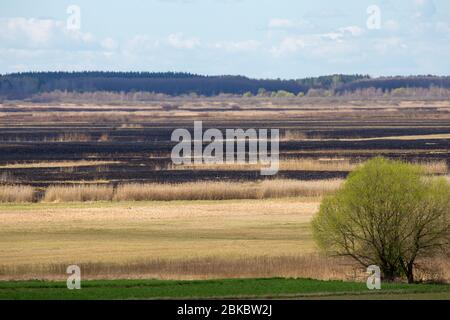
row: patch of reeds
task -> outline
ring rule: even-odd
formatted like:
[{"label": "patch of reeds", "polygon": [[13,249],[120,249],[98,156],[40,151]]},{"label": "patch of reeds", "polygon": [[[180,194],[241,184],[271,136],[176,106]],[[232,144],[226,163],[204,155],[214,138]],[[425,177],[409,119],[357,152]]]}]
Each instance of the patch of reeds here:
[{"label": "patch of reeds", "polygon": [[0,202],[5,203],[19,203],[32,202],[34,194],[34,188],[30,186],[22,185],[0,185]]},{"label": "patch of reeds", "polygon": [[104,185],[76,185],[72,186],[52,186],[48,187],[43,198],[43,202],[73,202],[96,201],[111,201],[113,198],[114,191],[112,186]]}]

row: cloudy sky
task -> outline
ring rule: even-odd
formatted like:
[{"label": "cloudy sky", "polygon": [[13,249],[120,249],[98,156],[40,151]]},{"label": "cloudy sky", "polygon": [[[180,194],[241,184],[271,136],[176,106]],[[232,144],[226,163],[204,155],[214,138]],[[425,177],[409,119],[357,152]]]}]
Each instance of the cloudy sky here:
[{"label": "cloudy sky", "polygon": [[373,75],[450,74],[450,1],[446,0],[304,0],[69,0],[16,0],[12,1],[0,0],[0,74],[21,71],[54,70],[183,71],[204,74],[238,74],[261,78],[297,78],[337,73],[361,73]]}]

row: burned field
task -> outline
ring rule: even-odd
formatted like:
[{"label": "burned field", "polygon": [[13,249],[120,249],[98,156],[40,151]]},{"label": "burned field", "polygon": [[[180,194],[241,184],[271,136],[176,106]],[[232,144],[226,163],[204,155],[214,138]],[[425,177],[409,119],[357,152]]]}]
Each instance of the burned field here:
[{"label": "burned field", "polygon": [[[352,162],[359,162],[378,155],[415,162],[447,161],[450,157],[450,103],[439,101],[374,101],[364,102],[326,100],[247,99],[223,100],[202,99],[184,100],[177,99],[150,103],[146,105],[117,106],[79,105],[42,105],[38,104],[2,105],[0,109],[0,179],[2,183],[25,184],[40,187],[56,184],[89,183],[116,184],[124,182],[158,182],[227,181],[250,181],[262,179],[259,171],[251,169],[245,170],[198,168],[194,170],[174,167],[169,156],[175,143],[170,140],[173,130],[180,128],[192,129],[194,120],[202,120],[204,128],[219,128],[223,131],[227,128],[280,128],[280,160],[311,159],[321,162],[346,160]],[[332,166],[327,170],[302,169],[280,170],[276,177],[303,180],[314,180],[346,177],[346,170],[333,170]]]}]

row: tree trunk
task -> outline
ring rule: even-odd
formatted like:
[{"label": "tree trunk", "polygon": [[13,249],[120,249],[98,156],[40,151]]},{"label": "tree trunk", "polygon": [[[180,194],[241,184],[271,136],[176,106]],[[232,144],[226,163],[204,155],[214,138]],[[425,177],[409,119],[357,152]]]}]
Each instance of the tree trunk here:
[{"label": "tree trunk", "polygon": [[407,270],[406,274],[407,278],[409,284],[413,284],[414,282],[414,281],[413,264],[408,264]]},{"label": "tree trunk", "polygon": [[383,276],[383,280],[389,282],[393,282],[395,279],[395,272],[389,268],[384,268],[386,269],[382,269]]}]

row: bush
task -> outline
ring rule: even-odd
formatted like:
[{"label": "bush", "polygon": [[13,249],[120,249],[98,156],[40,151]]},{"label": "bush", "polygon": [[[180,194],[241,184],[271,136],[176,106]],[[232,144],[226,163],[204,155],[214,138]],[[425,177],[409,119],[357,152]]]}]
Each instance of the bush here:
[{"label": "bush", "polygon": [[313,220],[312,225],[314,238],[323,250],[342,256],[350,256],[364,266],[379,265],[385,279],[392,280],[397,277],[405,276],[411,284],[414,280],[414,268],[416,259],[434,255],[443,250],[448,255],[450,232],[450,186],[444,178],[427,177],[421,167],[381,158],[375,158],[350,174],[347,180],[335,195],[325,198],[318,214]]}]

